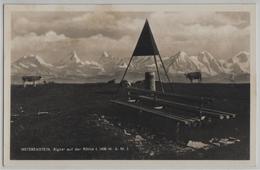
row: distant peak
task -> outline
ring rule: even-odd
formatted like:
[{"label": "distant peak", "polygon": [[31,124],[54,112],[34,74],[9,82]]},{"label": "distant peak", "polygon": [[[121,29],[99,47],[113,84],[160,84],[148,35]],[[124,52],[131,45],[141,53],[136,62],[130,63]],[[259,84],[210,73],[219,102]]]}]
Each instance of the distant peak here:
[{"label": "distant peak", "polygon": [[179,51],[178,54],[181,55],[186,55],[188,54],[184,51]]},{"label": "distant peak", "polygon": [[212,59],[216,59],[215,58],[210,52],[203,50],[205,51],[201,51],[199,54],[199,57],[204,57]]},{"label": "distant peak", "polygon": [[75,50],[73,50],[72,53],[73,55],[77,55]]},{"label": "distant peak", "polygon": [[177,58],[184,58],[188,57],[188,54],[187,53],[183,51],[179,51],[175,56],[172,57]]},{"label": "distant peak", "polygon": [[23,59],[31,58],[37,58],[39,56],[32,54],[28,54],[30,55],[26,55],[21,58],[25,58]]},{"label": "distant peak", "polygon": [[232,58],[233,62],[242,62],[242,63],[250,61],[249,60],[249,54],[250,56],[249,52],[243,51],[240,52]]},{"label": "distant peak", "polygon": [[44,60],[42,58],[36,55],[32,54],[24,56],[21,58],[26,59],[33,59],[41,61]]},{"label": "distant peak", "polygon": [[107,58],[108,57],[110,56],[108,52],[104,51],[102,56]]},{"label": "distant peak", "polygon": [[82,63],[82,62],[78,56],[75,50],[74,51],[73,49],[72,54],[70,58],[71,61],[78,63]]},{"label": "distant peak", "polygon": [[246,51],[241,51],[235,56],[244,55],[249,55],[250,53]]},{"label": "distant peak", "polygon": [[209,55],[211,55],[211,53],[207,51],[203,50],[205,51],[201,51],[200,54]]},{"label": "distant peak", "polygon": [[48,66],[52,66],[52,64],[50,64],[44,61],[40,56],[32,54],[24,56],[19,59],[18,58],[19,62],[30,62],[35,63],[35,62],[40,64],[43,65]]},{"label": "distant peak", "polygon": [[72,53],[71,58],[78,58],[77,54],[75,50],[74,50],[71,52],[71,55]]}]

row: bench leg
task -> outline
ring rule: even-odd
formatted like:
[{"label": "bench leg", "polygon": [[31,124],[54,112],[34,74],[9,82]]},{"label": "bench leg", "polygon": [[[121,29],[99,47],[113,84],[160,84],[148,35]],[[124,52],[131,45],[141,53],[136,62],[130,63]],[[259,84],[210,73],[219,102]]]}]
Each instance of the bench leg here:
[{"label": "bench leg", "polygon": [[180,128],[180,122],[177,122],[176,124],[176,128],[175,132],[176,140],[177,144],[180,140],[180,130],[181,126]]}]

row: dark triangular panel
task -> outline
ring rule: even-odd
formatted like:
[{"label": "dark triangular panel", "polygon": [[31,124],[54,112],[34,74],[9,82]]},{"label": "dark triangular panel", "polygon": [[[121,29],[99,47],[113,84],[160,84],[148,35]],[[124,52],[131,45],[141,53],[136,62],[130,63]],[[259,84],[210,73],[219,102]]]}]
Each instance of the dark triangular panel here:
[{"label": "dark triangular panel", "polygon": [[155,55],[159,55],[159,52],[154,39],[148,22],[146,19],[146,21],[140,36],[139,38],[133,54],[133,56],[144,56]]}]

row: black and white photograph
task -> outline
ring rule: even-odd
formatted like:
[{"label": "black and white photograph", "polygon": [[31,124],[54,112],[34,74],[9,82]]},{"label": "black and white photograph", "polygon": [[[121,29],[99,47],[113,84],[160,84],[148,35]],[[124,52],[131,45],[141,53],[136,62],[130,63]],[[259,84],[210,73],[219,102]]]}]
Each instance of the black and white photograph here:
[{"label": "black and white photograph", "polygon": [[205,5],[82,5],[8,5],[4,6],[4,40],[5,102],[4,128],[5,138],[5,159],[10,161],[23,160],[188,160],[224,160],[249,161],[255,158],[253,140],[255,110],[254,106],[255,70],[255,5],[213,5],[209,6]]}]

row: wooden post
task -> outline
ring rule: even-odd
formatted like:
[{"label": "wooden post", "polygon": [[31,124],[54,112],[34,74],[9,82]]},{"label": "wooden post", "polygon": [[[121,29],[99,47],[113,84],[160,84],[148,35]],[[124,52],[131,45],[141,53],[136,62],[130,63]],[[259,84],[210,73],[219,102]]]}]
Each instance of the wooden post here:
[{"label": "wooden post", "polygon": [[132,55],[126,69],[120,82],[120,84],[123,80],[127,72],[131,62],[133,58],[133,55]]},{"label": "wooden post", "polygon": [[164,93],[164,89],[162,84],[159,71],[157,62],[156,55],[154,55],[154,61],[155,63],[158,76],[158,77],[160,84],[162,92],[163,93]]},{"label": "wooden post", "polygon": [[164,71],[169,83],[170,83],[170,84],[172,91],[174,90],[171,83],[172,83],[169,77],[163,62],[159,53],[159,58],[162,64]]},{"label": "wooden post", "polygon": [[134,56],[132,55],[130,59],[126,69],[121,80],[120,79],[119,85],[117,89],[116,94],[118,94],[122,81],[123,81],[126,74],[130,65],[132,60]]},{"label": "wooden post", "polygon": [[176,122],[176,127],[175,134],[175,138],[176,142],[179,142],[180,138],[180,122]]}]

